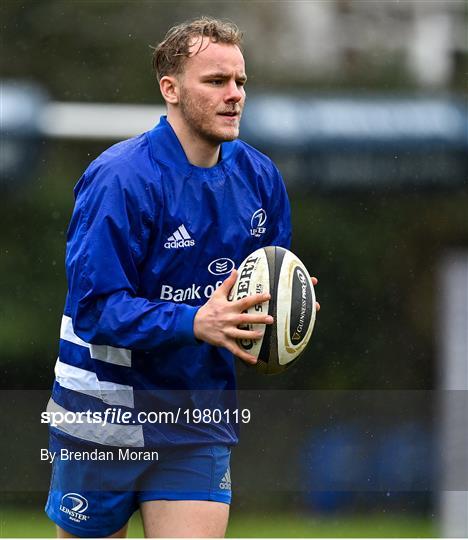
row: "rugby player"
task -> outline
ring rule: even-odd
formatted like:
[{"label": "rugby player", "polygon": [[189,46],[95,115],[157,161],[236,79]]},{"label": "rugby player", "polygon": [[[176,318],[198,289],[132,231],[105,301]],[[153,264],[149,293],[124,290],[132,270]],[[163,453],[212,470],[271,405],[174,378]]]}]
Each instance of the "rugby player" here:
[{"label": "rugby player", "polygon": [[[237,138],[245,97],[246,74],[239,30],[234,24],[202,17],[173,27],[154,51],[153,64],[160,89],[168,112],[150,132],[112,146],[89,165],[75,188],[75,206],[68,231],[66,257],[68,292],[61,326],[59,356],[55,369],[55,380],[48,412],[104,412],[110,409],[128,412],[133,420],[127,424],[119,417],[102,424],[87,421],[58,423],[50,428],[50,451],[76,456],[93,455],[84,449],[95,448],[108,459],[55,459],[46,513],[57,525],[58,537],[124,537],[131,514],[140,508],[146,537],[224,537],[231,499],[230,448],[237,443],[237,426],[230,417],[216,423],[195,423],[184,417],[175,422],[151,424],[136,420],[137,412],[154,410],[165,411],[235,407],[235,357],[251,365],[256,359],[238,347],[236,339],[258,339],[262,333],[238,328],[245,323],[272,324],[271,316],[244,314],[246,309],[270,298],[263,293],[229,303],[228,295],[236,279],[235,269],[250,252],[270,244],[289,248],[291,235],[289,203],[281,175],[270,159]],[[127,463],[111,458],[119,448],[143,451],[157,450],[158,458]]]}]

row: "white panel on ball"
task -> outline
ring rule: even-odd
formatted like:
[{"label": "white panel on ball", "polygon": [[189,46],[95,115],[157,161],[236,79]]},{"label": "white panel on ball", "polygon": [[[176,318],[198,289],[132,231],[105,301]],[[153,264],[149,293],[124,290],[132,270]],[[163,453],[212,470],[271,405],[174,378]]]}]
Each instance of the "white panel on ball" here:
[{"label": "white panel on ball", "polygon": [[238,270],[239,274],[229,299],[237,300],[258,293],[271,293],[271,301],[250,307],[247,313],[259,313],[272,315],[274,319],[273,325],[255,324],[246,325],[239,328],[264,331],[263,337],[258,340],[238,340],[238,345],[258,359],[256,366],[261,373],[270,374],[280,373],[289,367],[292,363],[304,350],[310,338],[315,323],[316,307],[314,290],[307,269],[293,253],[281,247],[270,246],[255,251],[244,260]]},{"label": "white panel on ball", "polygon": [[[238,269],[238,277],[229,298],[237,300],[259,293],[270,293],[270,285],[268,264],[265,252],[262,248],[254,252],[246,258]],[[249,353],[256,357],[259,355],[263,342],[263,338],[258,340],[243,340],[238,342],[240,346]],[[268,314],[269,304],[268,301],[261,304],[258,304],[248,310],[248,313]],[[241,329],[255,331],[259,330],[263,332],[265,324],[250,324],[240,326]]]},{"label": "white panel on ball", "polygon": [[[278,347],[279,364],[284,365],[288,364],[300,355],[306,347],[311,335],[315,323],[316,309],[315,293],[307,270],[303,264],[295,255],[288,251],[285,255],[279,277],[277,307]],[[294,278],[301,283],[302,301],[300,311],[297,315],[298,324],[292,332],[291,328],[292,308],[294,304],[293,293],[293,282]],[[312,312],[309,318],[305,316],[311,300]],[[297,330],[296,335],[300,334],[300,339],[298,343],[294,343],[294,330]]]}]

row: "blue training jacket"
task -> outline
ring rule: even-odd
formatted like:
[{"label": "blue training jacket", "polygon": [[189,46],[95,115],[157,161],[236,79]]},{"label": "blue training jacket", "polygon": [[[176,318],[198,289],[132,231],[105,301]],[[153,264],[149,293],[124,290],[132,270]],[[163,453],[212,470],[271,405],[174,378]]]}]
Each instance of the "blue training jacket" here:
[{"label": "blue training jacket", "polygon": [[[89,418],[59,424],[53,428],[63,436],[89,443],[133,447],[151,447],[188,444],[236,444],[238,427],[229,414],[213,422],[194,422],[188,410],[209,408],[232,409],[236,407],[234,358],[227,350],[197,341],[193,333],[193,321],[198,309],[248,254],[261,247],[275,244],[289,249],[291,235],[289,203],[281,175],[270,159],[240,140],[222,144],[221,159],[213,168],[201,168],[190,164],[170,124],[162,117],[159,124],[151,131],[112,146],[91,163],[75,187],[75,206],[68,231],[66,257],[68,292],[61,328],[59,356],[55,369],[56,377],[48,410],[52,412],[102,412],[114,408],[114,416],[109,416],[105,425]],[[141,411],[168,412],[165,421],[146,422],[136,415]],[[122,412],[128,412],[132,421],[122,421]]]}]

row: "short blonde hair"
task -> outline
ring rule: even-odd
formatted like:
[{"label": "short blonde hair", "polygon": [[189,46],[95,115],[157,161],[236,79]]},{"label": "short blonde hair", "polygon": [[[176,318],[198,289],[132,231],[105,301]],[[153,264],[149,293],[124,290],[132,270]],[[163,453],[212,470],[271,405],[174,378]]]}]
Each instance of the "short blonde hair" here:
[{"label": "short blonde hair", "polygon": [[208,37],[211,42],[216,42],[235,45],[242,49],[242,33],[234,23],[209,17],[201,17],[177,25],[171,28],[167,33],[163,41],[156,46],[153,50],[153,57],[152,64],[158,82],[163,76],[180,74],[183,70],[183,66],[186,60],[190,55],[190,50],[193,45],[199,42],[199,47],[195,54],[200,52],[203,42],[203,37]]}]

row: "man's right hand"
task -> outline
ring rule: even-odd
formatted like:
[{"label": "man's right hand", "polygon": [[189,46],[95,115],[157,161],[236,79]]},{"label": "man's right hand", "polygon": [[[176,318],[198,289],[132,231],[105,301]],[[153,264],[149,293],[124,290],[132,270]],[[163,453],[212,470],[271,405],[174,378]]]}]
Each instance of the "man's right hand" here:
[{"label": "man's right hand", "polygon": [[194,334],[196,338],[212,345],[225,348],[246,363],[253,364],[257,362],[256,358],[240,348],[236,340],[243,339],[259,340],[262,336],[264,331],[238,329],[239,325],[256,324],[273,324],[273,317],[266,314],[249,314],[243,312],[253,306],[270,300],[270,294],[257,294],[235,301],[229,301],[228,296],[237,279],[237,273],[235,269],[230,275],[213,294],[210,298],[198,311],[194,320]]}]

